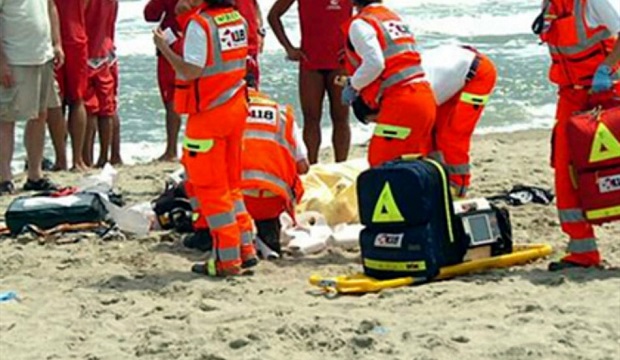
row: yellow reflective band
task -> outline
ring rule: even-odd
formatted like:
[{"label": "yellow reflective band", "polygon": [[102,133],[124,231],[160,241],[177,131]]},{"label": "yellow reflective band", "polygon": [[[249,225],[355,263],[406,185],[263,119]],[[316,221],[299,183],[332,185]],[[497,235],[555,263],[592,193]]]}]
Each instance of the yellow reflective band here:
[{"label": "yellow reflective band", "polygon": [[377,124],[374,131],[374,135],[381,137],[390,138],[394,138],[402,140],[406,139],[411,133],[411,129],[409,128],[391,125],[381,124]]},{"label": "yellow reflective band", "polygon": [[255,96],[250,96],[249,101],[251,105],[267,105],[276,106],[277,104],[275,101],[261,97]]},{"label": "yellow reflective band", "polygon": [[605,208],[594,210],[586,211],[585,214],[587,219],[592,220],[596,220],[607,217],[612,217],[619,216],[620,214],[620,206],[614,206],[612,207]]},{"label": "yellow reflective band", "polygon": [[608,160],[615,158],[620,158],[620,142],[604,123],[600,122],[598,126],[594,137],[589,159],[591,163]]},{"label": "yellow reflective band", "polygon": [[452,206],[448,200],[449,199],[450,191],[448,183],[448,179],[443,167],[440,163],[434,160],[428,158],[424,160],[435,166],[439,171],[442,178],[443,187],[445,203],[445,209],[448,228],[450,241],[451,243],[454,242],[454,236],[452,228],[452,220],[451,216],[450,207]]},{"label": "yellow reflective band", "polygon": [[383,261],[364,258],[364,266],[374,270],[395,271],[409,272],[426,271],[426,261],[412,261],[408,262],[390,261]]},{"label": "yellow reflective band", "polygon": [[384,187],[380,194],[374,209],[372,221],[374,223],[383,223],[404,222],[404,218],[401,213],[396,203],[391,190],[389,182],[386,182]]},{"label": "yellow reflective band", "polygon": [[488,95],[481,95],[464,92],[461,95],[460,99],[462,102],[474,105],[485,105],[488,101],[490,96]]},{"label": "yellow reflective band", "polygon": [[189,151],[205,153],[211,150],[214,144],[214,140],[210,139],[199,140],[197,139],[192,139],[185,137],[183,141],[183,148]]},{"label": "yellow reflective band", "polygon": [[215,259],[211,258],[210,260],[209,258],[206,264],[207,275],[212,276],[217,276],[217,272],[216,263]]},{"label": "yellow reflective band", "polygon": [[419,160],[422,156],[422,154],[418,154],[420,153],[416,154],[406,154],[401,156],[401,159],[406,161]]},{"label": "yellow reflective band", "polygon": [[241,19],[241,15],[236,11],[235,11],[228,13],[219,15],[214,17],[214,20],[216,24],[220,25],[228,23],[237,21]]}]

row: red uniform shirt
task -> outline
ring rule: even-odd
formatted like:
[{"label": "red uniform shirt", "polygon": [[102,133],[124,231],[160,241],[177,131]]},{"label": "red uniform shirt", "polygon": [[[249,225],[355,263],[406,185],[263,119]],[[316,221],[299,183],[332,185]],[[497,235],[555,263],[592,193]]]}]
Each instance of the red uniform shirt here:
[{"label": "red uniform shirt", "polygon": [[144,10],[144,17],[147,22],[161,22],[161,28],[164,30],[170,28],[176,32],[179,30],[179,26],[176,20],[175,7],[179,0],[149,0]]},{"label": "red uniform shirt", "polygon": [[248,51],[251,55],[257,53],[258,49],[258,31],[259,25],[258,16],[258,12],[256,0],[236,0],[236,8],[246,21],[248,26]]},{"label": "red uniform shirt", "polygon": [[87,26],[86,31],[88,38],[88,49],[89,59],[103,58],[109,56],[114,49],[114,40],[115,26],[118,10],[118,0],[90,0],[87,8],[85,17]]},{"label": "red uniform shirt", "polygon": [[326,69],[335,69],[339,68],[339,55],[343,48],[344,38],[341,27],[352,15],[353,6],[351,0],[298,0],[299,4],[299,11],[301,30],[301,49],[309,59],[301,64],[306,68],[311,70]]},{"label": "red uniform shirt", "polygon": [[86,44],[87,38],[85,27],[85,0],[54,0],[58,11],[60,22],[62,41],[63,45]]}]

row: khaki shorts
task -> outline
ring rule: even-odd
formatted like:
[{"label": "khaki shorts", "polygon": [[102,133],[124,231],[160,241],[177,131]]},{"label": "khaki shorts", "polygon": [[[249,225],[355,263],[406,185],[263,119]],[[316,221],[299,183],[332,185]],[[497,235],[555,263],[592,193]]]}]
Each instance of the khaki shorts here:
[{"label": "khaki shorts", "polygon": [[35,119],[49,108],[55,108],[60,106],[60,100],[58,94],[58,88],[54,76],[54,71],[53,62],[51,61],[42,65],[26,66],[11,66],[11,71],[13,76],[14,84],[13,88],[6,88],[0,85],[0,121],[10,121]]}]

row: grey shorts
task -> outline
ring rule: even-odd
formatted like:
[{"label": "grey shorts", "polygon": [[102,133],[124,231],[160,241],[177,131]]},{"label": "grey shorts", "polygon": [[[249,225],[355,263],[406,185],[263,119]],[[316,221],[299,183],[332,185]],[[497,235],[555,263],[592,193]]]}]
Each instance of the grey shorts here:
[{"label": "grey shorts", "polygon": [[60,103],[58,88],[54,75],[54,71],[53,60],[44,64],[31,66],[13,65],[10,66],[14,82],[13,88],[6,88],[0,85],[0,121],[10,121],[36,119],[40,114],[45,112],[47,109],[59,107]]}]

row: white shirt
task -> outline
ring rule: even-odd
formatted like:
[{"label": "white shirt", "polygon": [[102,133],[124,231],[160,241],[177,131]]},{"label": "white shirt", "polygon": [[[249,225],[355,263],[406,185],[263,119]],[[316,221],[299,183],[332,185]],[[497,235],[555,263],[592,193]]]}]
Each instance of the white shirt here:
[{"label": "white shirt", "polygon": [[49,61],[53,58],[53,52],[51,36],[51,27],[48,9],[48,0],[0,0],[0,39],[3,49],[8,61],[12,65],[41,65]]},{"label": "white shirt", "polygon": [[[360,66],[350,79],[353,88],[359,90],[367,86],[380,76],[385,68],[385,61],[382,49],[378,39],[377,34],[373,27],[365,21],[360,19],[355,19],[350,25],[348,33],[352,45],[355,51],[362,59]],[[379,4],[371,4],[370,6],[383,6]]]},{"label": "white shirt", "polygon": [[299,126],[295,123],[293,127],[293,136],[296,143],[295,154],[295,161],[297,162],[307,160],[308,154],[307,148],[303,139]]},{"label": "white shirt", "polygon": [[437,105],[441,105],[450,99],[464,87],[467,74],[475,57],[475,53],[459,46],[442,46],[421,52],[422,64],[426,77],[432,88],[434,93]]},{"label": "white shirt", "polygon": [[205,67],[208,55],[207,42],[207,34],[200,24],[194,20],[191,20],[188,25],[186,32],[184,41],[183,58],[185,62],[202,68]]},{"label": "white shirt", "polygon": [[590,0],[587,2],[586,13],[586,23],[592,28],[596,27],[603,24],[612,34],[616,34],[620,33],[620,0]]}]

